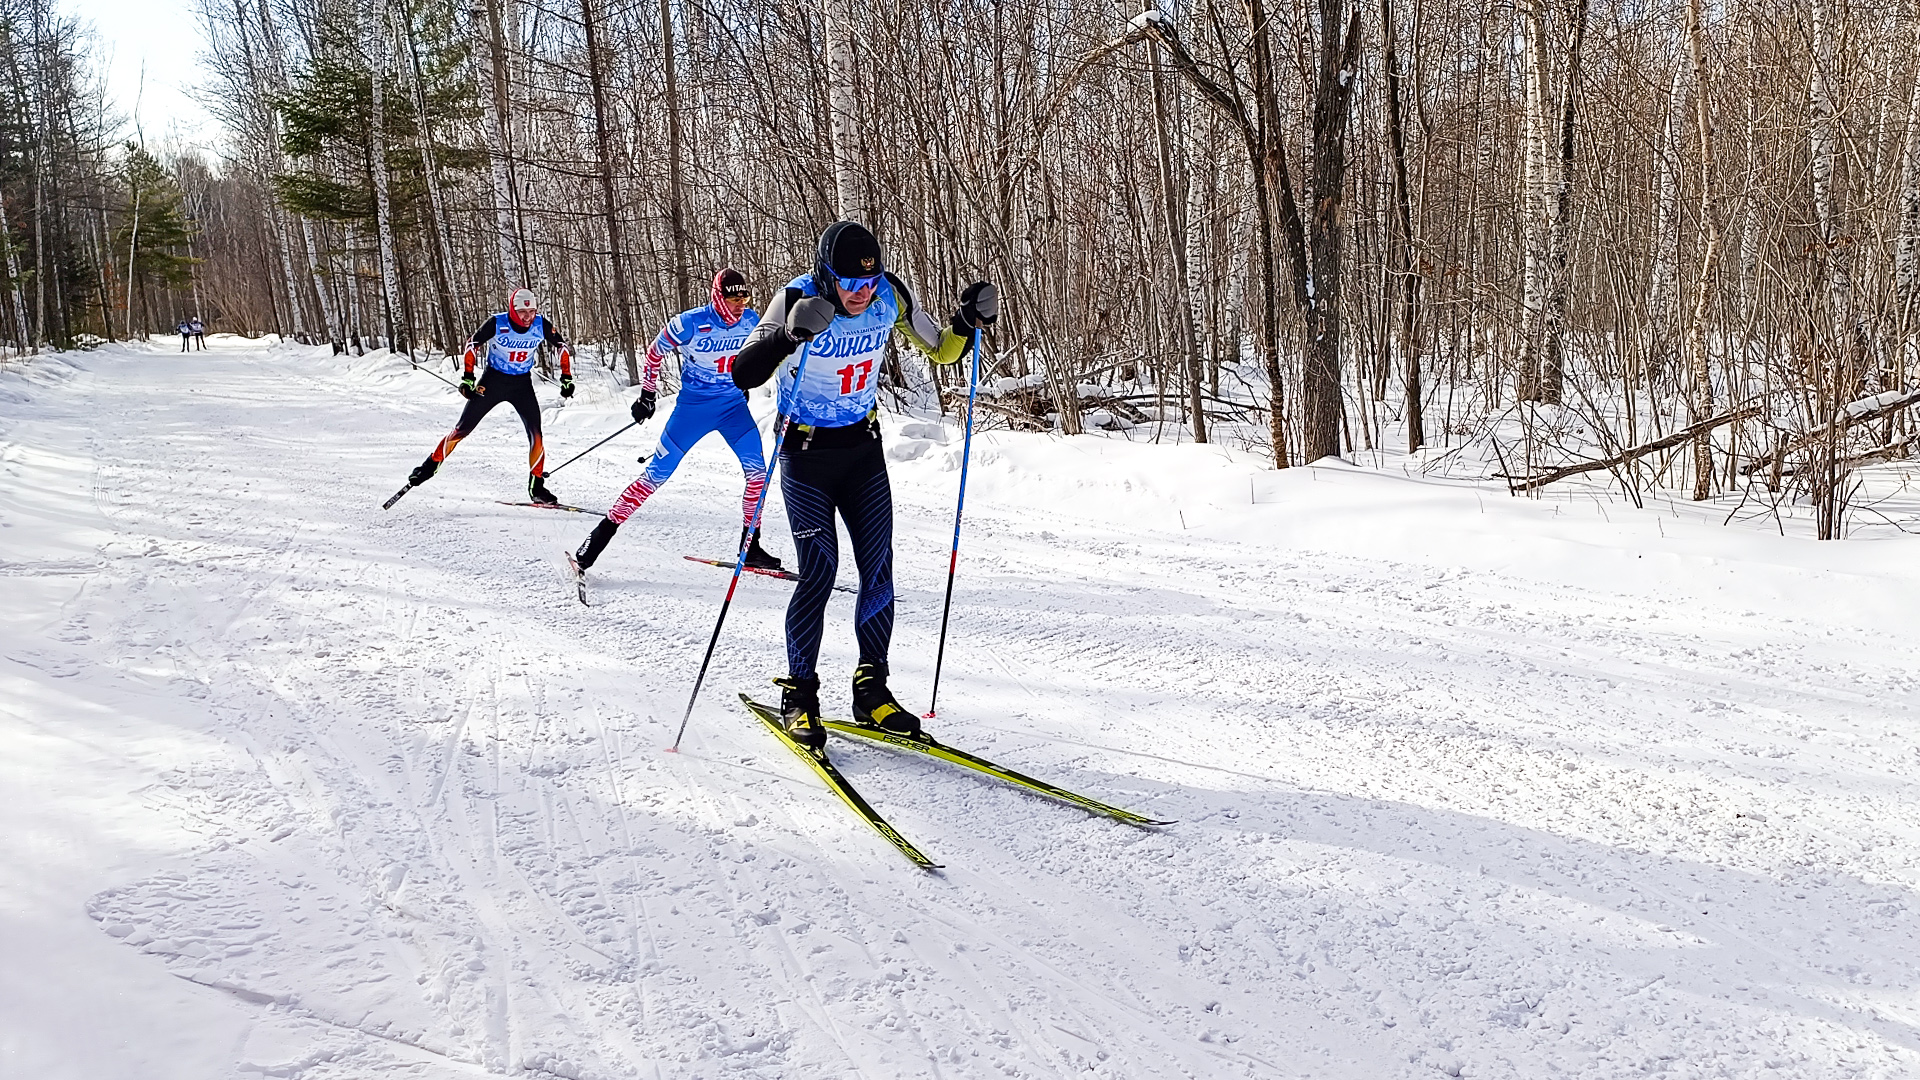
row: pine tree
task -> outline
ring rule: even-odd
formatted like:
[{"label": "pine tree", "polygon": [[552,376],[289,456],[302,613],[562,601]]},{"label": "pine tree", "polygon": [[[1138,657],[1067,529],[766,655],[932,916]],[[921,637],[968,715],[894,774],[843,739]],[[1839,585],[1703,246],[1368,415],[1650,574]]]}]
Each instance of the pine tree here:
[{"label": "pine tree", "polygon": [[126,144],[120,178],[126,189],[126,201],[119,228],[114,233],[115,253],[125,252],[128,264],[128,317],[133,318],[135,301],[138,297],[140,326],[150,333],[155,325],[152,289],[182,286],[191,282],[192,267],[197,261],[184,252],[191,235],[190,223],[182,208],[183,196],[172,174],[145,149],[132,142]]}]

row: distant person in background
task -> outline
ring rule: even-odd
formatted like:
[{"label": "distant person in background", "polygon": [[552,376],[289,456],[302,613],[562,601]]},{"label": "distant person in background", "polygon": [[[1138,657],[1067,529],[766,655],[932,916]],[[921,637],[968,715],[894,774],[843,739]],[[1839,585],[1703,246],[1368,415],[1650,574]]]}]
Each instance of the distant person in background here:
[{"label": "distant person in background", "polygon": [[204,324],[198,316],[193,316],[188,322],[189,331],[199,350],[203,351],[206,349]]},{"label": "distant person in background", "polygon": [[193,334],[191,320],[182,320],[176,328],[181,338],[181,347],[180,351],[184,352],[188,351]]},{"label": "distant person in background", "polygon": [[[559,331],[539,313],[535,293],[522,287],[510,294],[508,310],[489,317],[477,329],[464,351],[464,373],[458,390],[468,401],[454,428],[409,476],[409,486],[420,486],[435,474],[440,464],[497,404],[511,404],[521,417],[530,443],[528,497],[534,503],[552,505],[558,500],[544,485],[545,461],[540,412],[531,374],[540,345],[545,344],[557,353],[561,372],[560,395],[569,399],[574,393],[570,352]],[[477,384],[475,378],[477,350],[485,348],[485,368]]]}]

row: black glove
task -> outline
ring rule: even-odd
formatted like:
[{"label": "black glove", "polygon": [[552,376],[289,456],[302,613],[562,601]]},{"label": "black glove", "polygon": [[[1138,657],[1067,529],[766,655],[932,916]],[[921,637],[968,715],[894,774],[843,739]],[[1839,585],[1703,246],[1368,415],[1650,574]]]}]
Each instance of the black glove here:
[{"label": "black glove", "polygon": [[483,389],[477,387],[474,374],[470,371],[464,374],[459,386],[459,391],[463,398],[471,400],[485,393]]},{"label": "black glove", "polygon": [[560,395],[563,399],[572,397],[575,391],[575,385],[574,381],[570,375],[563,375],[560,380]]},{"label": "black glove", "polygon": [[993,325],[997,320],[999,309],[997,288],[991,282],[977,281],[966,287],[960,295],[960,306],[954,318],[953,327],[960,336],[969,336],[974,329]]},{"label": "black glove", "polygon": [[801,298],[788,313],[785,328],[788,334],[797,341],[808,342],[829,327],[836,315],[832,302],[822,297],[815,296]]},{"label": "black glove", "polygon": [[652,417],[656,411],[656,394],[654,390],[643,390],[638,398],[632,403],[630,411],[635,423],[643,423]]}]

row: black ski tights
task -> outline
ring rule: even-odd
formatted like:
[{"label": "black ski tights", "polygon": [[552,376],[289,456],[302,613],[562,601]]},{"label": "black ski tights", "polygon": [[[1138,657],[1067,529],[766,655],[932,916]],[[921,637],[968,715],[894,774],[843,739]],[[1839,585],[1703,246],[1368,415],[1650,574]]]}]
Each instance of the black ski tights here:
[{"label": "black ski tights", "polygon": [[793,533],[800,579],[786,613],[788,673],[795,678],[813,678],[823,635],[825,608],[837,575],[839,554],[835,510],[846,524],[860,578],[855,625],[861,663],[886,663],[894,618],[891,490],[880,441],[875,439],[853,447],[784,452],[779,464],[784,502]]}]

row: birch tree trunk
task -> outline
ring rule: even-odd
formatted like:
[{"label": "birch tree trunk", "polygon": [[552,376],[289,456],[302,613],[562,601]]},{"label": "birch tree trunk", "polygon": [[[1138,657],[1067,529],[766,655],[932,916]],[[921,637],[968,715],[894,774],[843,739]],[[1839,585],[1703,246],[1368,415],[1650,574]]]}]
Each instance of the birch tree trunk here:
[{"label": "birch tree trunk", "polygon": [[1545,0],[1519,0],[1518,8],[1523,24],[1526,58],[1526,75],[1523,96],[1523,155],[1521,193],[1523,232],[1521,359],[1516,398],[1523,401],[1541,400],[1540,373],[1547,286],[1544,264],[1553,202],[1548,164],[1552,134],[1549,97],[1550,67],[1554,44],[1549,40]]},{"label": "birch tree trunk", "polygon": [[349,220],[345,225],[346,241],[345,263],[347,271],[342,281],[344,288],[348,322],[347,343],[354,355],[365,355],[364,336],[365,325],[362,313],[359,283],[359,229]]},{"label": "birch tree trunk", "polygon": [[683,311],[693,304],[692,272],[690,264],[684,172],[684,145],[681,116],[682,110],[676,64],[676,49],[671,0],[658,0],[658,13],[660,25],[668,142],[669,218],[674,259],[673,277],[677,307]]},{"label": "birch tree trunk", "polygon": [[878,229],[872,208],[866,204],[866,163],[860,138],[858,97],[855,82],[858,61],[855,49],[855,5],[849,0],[824,0],[827,43],[828,98],[836,199],[840,218]]},{"label": "birch tree trunk", "polygon": [[[279,114],[272,104],[274,94],[284,87],[284,65],[280,57],[280,48],[265,0],[261,4],[264,63],[256,62],[245,0],[235,0],[235,29],[241,43],[247,78],[257,103],[259,131],[253,134],[259,143],[260,165],[266,173],[278,175],[282,167]],[[305,340],[304,308],[293,259],[285,214],[278,205],[270,204],[267,210],[287,300],[291,328],[296,340]]]},{"label": "birch tree trunk", "polygon": [[[1916,65],[1908,98],[1898,203],[1898,227],[1895,256],[1895,289],[1902,347],[1910,339],[1916,316],[1920,314],[1915,302],[1920,300],[1920,65]],[[1915,32],[1913,55],[1920,59],[1920,17],[1914,20]]]},{"label": "birch tree trunk", "polygon": [[1844,210],[1838,189],[1836,120],[1832,81],[1834,66],[1831,16],[1827,0],[1811,0],[1811,29],[1813,52],[1808,95],[1810,177],[1817,232],[1827,267],[1827,286],[1834,332],[1834,348],[1844,349],[1848,346],[1852,287],[1850,262],[1842,244],[1844,230]]},{"label": "birch tree trunk", "polygon": [[1425,441],[1423,406],[1422,367],[1423,344],[1419,311],[1421,276],[1416,268],[1402,98],[1402,85],[1393,0],[1380,0],[1387,115],[1387,139],[1391,165],[1392,191],[1390,274],[1398,287],[1397,306],[1405,418],[1409,454],[1420,450]]},{"label": "birch tree trunk", "polygon": [[[1686,335],[1686,350],[1692,385],[1689,396],[1690,424],[1699,424],[1713,415],[1714,393],[1706,327],[1716,296],[1722,238],[1716,200],[1716,162],[1713,138],[1711,81],[1707,64],[1703,0],[1688,0],[1688,33],[1693,75],[1694,123],[1700,166],[1700,192],[1699,218],[1702,237],[1699,270]],[[1710,497],[1712,482],[1712,433],[1704,431],[1693,442],[1694,483],[1693,498],[1698,502]]]},{"label": "birch tree trunk", "polygon": [[1542,267],[1544,296],[1540,342],[1538,401],[1556,406],[1562,402],[1566,361],[1566,336],[1571,304],[1571,220],[1575,142],[1576,101],[1588,10],[1587,0],[1567,0],[1565,14],[1567,23],[1562,75],[1558,94],[1554,144],[1547,189],[1545,248]]},{"label": "birch tree trunk", "polygon": [[[1808,92],[1810,175],[1818,242],[1826,265],[1831,339],[1825,351],[1826,363],[1815,365],[1815,397],[1820,403],[1819,422],[1835,432],[1839,411],[1853,390],[1852,291],[1850,259],[1844,243],[1844,209],[1839,189],[1836,119],[1833,88],[1834,63],[1833,28],[1827,0],[1811,0],[1811,41],[1813,53]],[[1840,494],[1836,469],[1837,437],[1830,435],[1819,440],[1810,464],[1812,500],[1815,506],[1816,534],[1822,540],[1836,538],[1840,528]]]},{"label": "birch tree trunk", "polygon": [[8,214],[3,195],[0,195],[0,248],[4,249],[5,268],[8,280],[11,305],[17,331],[16,353],[23,356],[32,351],[33,331],[27,320],[26,308],[20,282],[19,265],[8,224]]},{"label": "birch tree trunk", "polygon": [[[504,295],[505,290],[528,284],[527,269],[522,259],[515,210],[517,203],[508,169],[506,64],[498,0],[486,0],[485,6],[470,12],[476,22],[481,22],[490,59],[491,79],[480,83],[481,95],[491,106],[479,126],[488,150],[498,248],[504,287],[494,290]],[[481,74],[476,64],[476,77]]]},{"label": "birch tree trunk", "polygon": [[454,267],[449,208],[442,186],[439,163],[436,153],[417,38],[411,31],[411,16],[403,15],[402,27],[405,34],[417,128],[416,141],[423,162],[431,221],[427,230],[431,248],[431,263],[441,319],[438,331],[443,349],[452,352],[457,350],[463,338],[464,319],[457,290],[459,278]]},{"label": "birch tree trunk", "polygon": [[1150,46],[1150,78],[1157,122],[1155,126],[1166,237],[1173,268],[1172,282],[1174,335],[1186,377],[1192,434],[1196,443],[1207,443],[1202,376],[1195,337],[1185,220],[1168,129],[1171,123],[1158,46]]},{"label": "birch tree trunk", "polygon": [[614,317],[616,333],[624,357],[629,385],[639,385],[641,378],[637,364],[632,316],[632,296],[627,276],[613,171],[614,151],[607,117],[608,109],[603,70],[604,57],[599,42],[599,30],[592,0],[580,0],[589,76],[593,99],[595,136],[600,158],[598,169],[614,294]]},{"label": "birch tree trunk", "polygon": [[311,219],[301,217],[302,234],[309,273],[328,333],[330,342],[336,355],[346,351],[346,330],[333,299],[327,277],[320,264],[316,239]]},{"label": "birch tree trunk", "polygon": [[386,6],[384,0],[374,0],[367,19],[366,52],[369,65],[370,95],[370,114],[367,132],[367,163],[375,196],[375,222],[382,293],[385,334],[388,348],[412,353],[411,329],[400,300],[390,198],[386,132],[385,88],[387,59]]},{"label": "birch tree trunk", "polygon": [[1681,112],[1688,86],[1684,68],[1676,68],[1671,78],[1661,136],[1656,153],[1654,176],[1654,220],[1651,242],[1647,313],[1649,331],[1648,376],[1650,383],[1661,383],[1671,372],[1677,345],[1677,318],[1676,301],[1680,251],[1679,237]]}]

